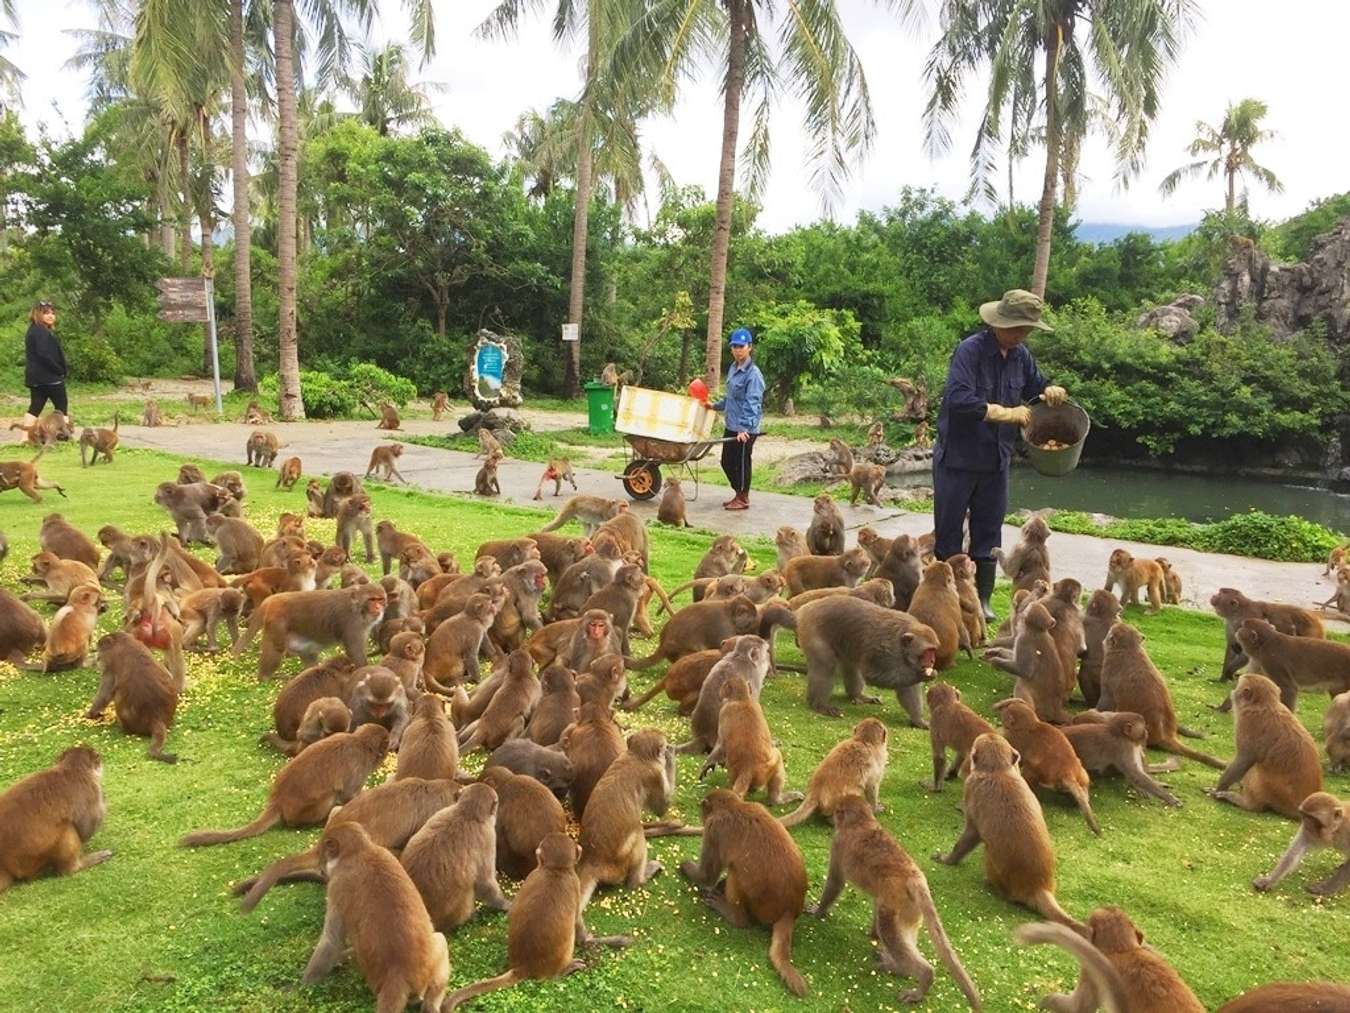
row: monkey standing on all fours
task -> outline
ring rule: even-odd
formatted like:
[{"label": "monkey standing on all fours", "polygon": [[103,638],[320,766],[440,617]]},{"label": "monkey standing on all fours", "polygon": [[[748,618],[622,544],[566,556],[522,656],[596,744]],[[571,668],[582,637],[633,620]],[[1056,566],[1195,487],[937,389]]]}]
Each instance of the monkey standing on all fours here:
[{"label": "monkey standing on all fours", "polygon": [[1064,388],[1048,384],[1024,342],[1033,329],[1052,331],[1041,319],[1043,300],[1029,292],[1017,289],[1006,292],[1001,300],[982,304],[979,313],[986,326],[963,340],[953,353],[941,402],[933,460],[935,555],[940,561],[963,551],[963,528],[968,514],[971,540],[969,555],[976,563],[976,588],[987,621],[995,617],[989,602],[995,584],[997,563],[993,551],[1000,547],[1003,519],[1007,511],[1010,463],[1018,428],[1028,425],[1031,410],[1024,403],[1040,395],[1048,405],[1062,404],[1068,397]]}]

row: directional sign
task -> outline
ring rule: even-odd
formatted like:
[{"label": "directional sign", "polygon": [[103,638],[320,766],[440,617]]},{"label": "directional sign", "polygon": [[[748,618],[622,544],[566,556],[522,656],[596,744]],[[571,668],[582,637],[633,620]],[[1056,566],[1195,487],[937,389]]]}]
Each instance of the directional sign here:
[{"label": "directional sign", "polygon": [[160,293],[160,305],[159,318],[167,322],[207,322],[209,318],[207,292],[204,278],[161,278],[155,284]]}]

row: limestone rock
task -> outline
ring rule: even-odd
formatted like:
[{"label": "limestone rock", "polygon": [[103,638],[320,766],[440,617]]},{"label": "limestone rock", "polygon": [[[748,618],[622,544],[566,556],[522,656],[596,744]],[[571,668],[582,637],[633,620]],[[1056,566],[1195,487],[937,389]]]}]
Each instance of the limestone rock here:
[{"label": "limestone rock", "polygon": [[788,486],[800,483],[819,483],[837,481],[840,477],[836,469],[833,454],[828,452],[810,451],[787,458],[779,462],[774,480],[776,485]]},{"label": "limestone rock", "polygon": [[1137,318],[1135,325],[1137,329],[1151,329],[1180,344],[1184,344],[1190,341],[1198,331],[1199,326],[1187,308],[1180,305],[1178,301],[1146,311]]}]

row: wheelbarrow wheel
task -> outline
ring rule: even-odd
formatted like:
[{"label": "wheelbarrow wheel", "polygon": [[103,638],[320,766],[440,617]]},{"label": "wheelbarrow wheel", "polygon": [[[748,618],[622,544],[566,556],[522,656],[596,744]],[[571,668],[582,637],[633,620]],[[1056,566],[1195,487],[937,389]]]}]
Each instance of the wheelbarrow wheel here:
[{"label": "wheelbarrow wheel", "polygon": [[642,501],[651,500],[660,490],[662,482],[659,466],[656,462],[639,460],[628,463],[622,478],[624,488],[631,498]]}]

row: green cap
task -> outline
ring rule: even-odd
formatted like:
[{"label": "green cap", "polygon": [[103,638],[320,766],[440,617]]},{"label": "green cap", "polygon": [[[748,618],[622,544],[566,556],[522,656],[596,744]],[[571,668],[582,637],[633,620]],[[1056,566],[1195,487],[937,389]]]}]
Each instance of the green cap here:
[{"label": "green cap", "polygon": [[1041,317],[1044,307],[1044,301],[1032,292],[1020,289],[1006,291],[1001,300],[983,303],[980,307],[979,313],[983,321],[991,326],[1008,328],[1029,327],[1052,332],[1053,328],[1042,322]]}]

